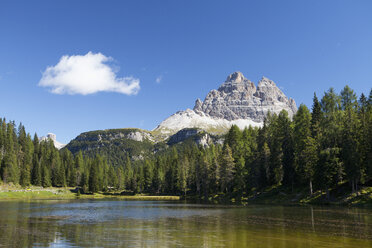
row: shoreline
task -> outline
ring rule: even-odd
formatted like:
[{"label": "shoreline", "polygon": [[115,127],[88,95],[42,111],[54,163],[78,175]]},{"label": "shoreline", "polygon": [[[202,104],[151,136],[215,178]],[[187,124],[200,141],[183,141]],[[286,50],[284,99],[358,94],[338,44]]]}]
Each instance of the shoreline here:
[{"label": "shoreline", "polygon": [[23,188],[19,186],[9,185],[0,185],[0,201],[25,200],[63,200],[86,199],[111,199],[134,200],[165,200],[176,201],[182,199],[178,196],[166,195],[151,195],[147,194],[125,195],[121,195],[116,192],[111,193],[103,192],[91,194],[79,194],[72,192],[74,188],[68,187],[63,188],[53,187],[46,188],[34,186]]},{"label": "shoreline", "polygon": [[364,187],[355,193],[347,192],[337,195],[334,193],[340,190],[340,188],[330,190],[333,194],[332,198],[328,200],[325,199],[325,192],[316,191],[311,197],[308,193],[306,189],[298,189],[293,192],[287,188],[279,186],[258,192],[253,192],[248,195],[239,196],[218,194],[208,196],[208,198],[200,197],[197,195],[180,196],[176,195],[160,195],[144,194],[124,195],[119,192],[105,192],[82,194],[75,193],[73,187],[53,187],[45,188],[37,186],[32,186],[24,188],[17,185],[0,185],[0,186],[0,201],[25,200],[64,200],[87,199],[107,199],[130,200],[176,201],[183,200],[194,202],[201,202],[213,204],[230,204],[243,206],[253,204],[276,205],[300,205],[305,206],[314,205],[347,206],[368,207],[372,207],[372,187]]}]

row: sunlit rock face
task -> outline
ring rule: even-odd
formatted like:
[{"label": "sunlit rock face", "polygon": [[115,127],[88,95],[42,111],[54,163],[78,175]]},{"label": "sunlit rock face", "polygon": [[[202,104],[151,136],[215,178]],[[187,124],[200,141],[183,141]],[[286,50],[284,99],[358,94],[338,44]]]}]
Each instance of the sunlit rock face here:
[{"label": "sunlit rock face", "polygon": [[207,131],[220,131],[228,129],[231,125],[235,124],[242,128],[249,126],[261,126],[268,112],[277,114],[284,109],[288,112],[289,117],[292,117],[297,110],[297,107],[294,100],[286,96],[276,85],[273,81],[263,76],[257,86],[249,80],[240,72],[235,72],[228,76],[225,82],[216,90],[211,90],[207,95],[203,101],[197,98],[193,110],[189,109],[184,111],[180,111],[166,119],[155,129],[164,133],[173,133],[184,128],[201,128]]}]

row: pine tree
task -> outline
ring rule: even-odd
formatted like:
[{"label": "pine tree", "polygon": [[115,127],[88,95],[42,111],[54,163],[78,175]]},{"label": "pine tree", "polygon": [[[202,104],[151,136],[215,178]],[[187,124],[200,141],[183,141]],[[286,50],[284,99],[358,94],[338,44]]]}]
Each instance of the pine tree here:
[{"label": "pine tree", "polygon": [[300,105],[300,106],[294,118],[294,130],[295,152],[295,158],[296,170],[299,176],[304,180],[309,181],[310,194],[314,193],[313,192],[313,184],[315,168],[317,164],[317,148],[315,139],[311,135],[311,117],[310,113],[308,109],[305,105]]},{"label": "pine tree", "polygon": [[254,184],[253,182],[254,187],[263,188],[267,186],[268,184],[268,180],[270,172],[269,173],[270,167],[270,151],[269,147],[267,143],[268,139],[267,123],[267,119],[265,119],[264,122],[263,127],[258,130],[257,143],[257,153],[255,162],[251,172],[253,178]]},{"label": "pine tree", "polygon": [[346,175],[350,180],[353,192],[357,191],[357,185],[360,180],[364,178],[364,172],[362,167],[361,169],[361,164],[360,157],[358,151],[359,143],[357,134],[359,127],[357,116],[357,99],[355,93],[347,86],[345,86],[341,93],[341,100],[343,112],[342,139],[342,151],[341,155],[344,167],[346,171]]},{"label": "pine tree", "polygon": [[234,168],[235,166],[234,161],[232,156],[232,152],[228,144],[225,144],[222,150],[221,156],[220,161],[221,159],[220,168],[221,168],[220,173],[220,178],[221,182],[220,183],[222,192],[229,193],[230,191],[231,186],[234,174]]},{"label": "pine tree", "polygon": [[84,161],[82,151],[80,150],[77,154],[74,159],[74,166],[76,169],[76,178],[75,185],[81,185],[82,175],[84,171]]},{"label": "pine tree", "polygon": [[235,164],[234,173],[234,181],[233,183],[234,187],[233,191],[236,192],[239,198],[240,199],[245,191],[245,180],[247,172],[246,170],[244,157],[241,156]]},{"label": "pine tree", "polygon": [[304,145],[303,150],[299,151],[297,155],[298,156],[296,160],[299,165],[298,169],[301,176],[301,177],[309,182],[309,186],[310,194],[311,196],[313,193],[313,184],[314,176],[316,168],[318,161],[318,150],[317,145],[315,139],[310,136],[307,136],[304,142]]},{"label": "pine tree", "polygon": [[242,132],[241,131],[237,125],[232,125],[228,132],[226,136],[225,143],[227,143],[231,149],[234,160],[236,160],[236,161],[241,157],[243,148],[242,136]]},{"label": "pine tree", "polygon": [[15,144],[14,140],[15,133],[14,128],[14,124],[12,123],[8,123],[7,126],[6,131],[5,152],[4,159],[3,157],[1,169],[2,173],[2,178],[5,183],[13,182],[14,184],[18,184],[19,182],[19,175],[20,173],[17,160],[16,153],[17,147]]},{"label": "pine tree", "polygon": [[185,197],[186,196],[188,188],[188,180],[187,182],[188,177],[189,167],[190,167],[188,158],[185,155],[178,165],[177,178],[177,182],[180,193],[181,191]]},{"label": "pine tree", "polygon": [[45,163],[43,163],[41,169],[42,182],[41,183],[43,187],[51,187],[52,185],[50,173],[50,171]]},{"label": "pine tree", "polygon": [[322,118],[321,104],[320,103],[314,91],[313,106],[312,105],[311,121],[311,134],[314,139],[318,140],[321,134],[320,125]]},{"label": "pine tree", "polygon": [[342,180],[343,171],[342,162],[339,157],[340,157],[340,153],[341,149],[339,148],[328,148],[321,151],[319,157],[319,162],[315,172],[316,174],[315,179],[316,177],[317,185],[321,188],[326,190],[327,196],[327,200],[331,199],[329,193],[329,188],[334,186]]},{"label": "pine tree", "polygon": [[115,170],[113,166],[110,166],[108,172],[108,176],[109,180],[108,182],[108,186],[115,189],[119,188],[118,175],[118,174]]},{"label": "pine tree", "polygon": [[95,193],[99,191],[100,189],[99,175],[99,171],[100,159],[98,154],[95,159],[93,161],[90,168],[89,177],[89,191],[93,193]]},{"label": "pine tree", "polygon": [[341,105],[341,101],[340,96],[336,94],[333,88],[330,88],[324,95],[321,101],[321,105],[323,114],[323,118],[321,120],[321,129],[323,133],[321,143],[323,149],[332,148],[339,148],[341,143],[341,132],[342,134],[341,126],[342,118]]},{"label": "pine tree", "polygon": [[366,159],[365,157],[366,165],[365,163],[366,169],[366,181],[368,181],[372,180],[372,89],[371,89],[366,105],[366,123],[367,129],[368,131],[364,134],[366,147],[365,146]]},{"label": "pine tree", "polygon": [[220,165],[218,160],[218,156],[219,152],[217,149],[218,146],[211,145],[210,149],[211,151],[211,165],[208,173],[210,177],[210,179],[209,188],[210,188],[212,192],[218,192],[219,188],[220,176]]},{"label": "pine tree", "polygon": [[131,163],[131,161],[128,155],[126,157],[126,161],[124,171],[126,185],[125,188],[130,190],[134,190],[134,175]]},{"label": "pine tree", "polygon": [[30,136],[29,133],[26,137],[24,145],[22,145],[23,154],[24,154],[22,161],[20,175],[20,184],[23,186],[29,186],[31,183],[31,176],[32,160],[34,151],[33,146],[33,144]]},{"label": "pine tree", "polygon": [[149,192],[152,191],[152,186],[154,174],[154,170],[153,165],[150,161],[146,159],[144,165],[144,182],[145,186],[144,187],[145,191]]},{"label": "pine tree", "polygon": [[33,155],[32,166],[32,170],[31,175],[32,173],[31,181],[33,185],[40,186],[42,185],[42,169],[41,171],[40,161],[37,153],[34,153]]}]

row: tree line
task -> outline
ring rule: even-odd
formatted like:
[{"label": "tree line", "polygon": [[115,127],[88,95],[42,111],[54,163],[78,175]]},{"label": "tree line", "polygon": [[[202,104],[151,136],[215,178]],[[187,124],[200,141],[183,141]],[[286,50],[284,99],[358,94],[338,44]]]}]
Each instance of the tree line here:
[{"label": "tree line", "polygon": [[15,123],[0,119],[0,175],[3,182],[18,184],[23,186],[34,185],[46,187],[78,186],[85,192],[93,192],[113,190],[125,190],[135,192],[144,192],[156,194],[188,194],[206,197],[217,194],[239,197],[252,192],[280,185],[289,186],[287,188],[308,187],[310,195],[316,190],[323,190],[329,197],[329,189],[348,181],[353,192],[357,191],[359,186],[372,180],[372,90],[367,98],[363,93],[358,99],[353,90],[346,85],[338,95],[332,87],[325,93],[319,102],[315,93],[311,110],[302,104],[292,119],[284,109],[278,114],[268,114],[262,127],[241,129],[233,125],[226,135],[223,144],[217,144],[206,147],[198,147],[195,142],[187,142],[171,146],[152,155],[145,159],[133,159],[126,155],[116,165],[110,165],[104,155],[79,152],[74,155],[67,149],[57,150],[51,140],[40,142],[36,133],[32,139],[21,123],[17,129]]}]

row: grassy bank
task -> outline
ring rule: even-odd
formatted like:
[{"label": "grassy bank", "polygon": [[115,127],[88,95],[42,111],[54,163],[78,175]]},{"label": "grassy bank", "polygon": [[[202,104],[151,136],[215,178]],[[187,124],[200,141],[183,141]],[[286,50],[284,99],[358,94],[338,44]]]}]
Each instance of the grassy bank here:
[{"label": "grassy bank", "polygon": [[25,188],[19,186],[11,185],[0,185],[0,200],[12,200],[45,199],[97,199],[112,198],[126,200],[178,200],[181,198],[178,196],[156,196],[143,194],[131,195],[121,195],[117,192],[107,193],[83,194],[79,195],[71,191],[75,188],[59,188],[53,187],[47,188],[32,186]]},{"label": "grassy bank", "polygon": [[[310,197],[308,188],[296,188],[294,189],[282,186],[267,188],[261,191],[255,191],[243,196],[233,195],[217,194],[209,196],[208,199],[202,199],[202,201],[213,203],[236,204],[240,204],[244,205],[251,204],[275,204],[279,205],[298,204],[308,204],[313,205],[318,204],[356,206],[363,206],[372,207],[372,187],[361,187],[358,192],[352,193],[348,184],[344,183],[339,185],[329,191],[329,198],[327,199],[326,192],[316,191]],[[32,186],[25,188],[19,186],[2,184],[0,187],[0,200],[17,200],[40,199],[103,199],[140,200],[180,200],[180,196],[168,196],[143,194],[129,195],[121,195],[120,192],[103,192],[92,194],[77,194],[73,192],[75,188],[59,188],[53,187],[47,188]],[[199,196],[189,196],[185,199],[199,201]]]},{"label": "grassy bank", "polygon": [[352,193],[346,185],[339,185],[339,186],[331,190],[330,189],[328,199],[325,191],[317,191],[310,195],[308,188],[297,189],[293,190],[289,188],[279,187],[268,189],[262,192],[257,192],[250,195],[244,199],[248,203],[287,204],[310,204],[317,205],[321,204],[326,205],[335,205],[358,206],[372,206],[372,187],[362,187],[358,192]]},{"label": "grassy bank", "polygon": [[[267,188],[261,191],[254,191],[242,196],[232,194],[232,195],[217,194],[208,197],[207,201],[215,203],[233,203],[246,205],[249,204],[265,204],[288,205],[333,205],[356,206],[361,206],[372,207],[372,187],[368,186],[361,187],[357,192],[352,193],[348,184],[344,183],[332,189],[330,189],[328,198],[325,191],[317,191],[310,195],[308,188],[292,188],[281,186]],[[195,200],[198,197],[191,196],[187,198]]]}]

